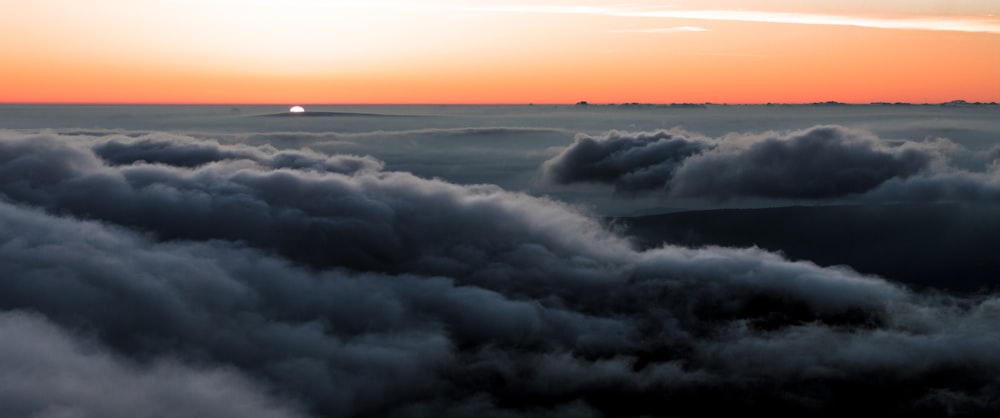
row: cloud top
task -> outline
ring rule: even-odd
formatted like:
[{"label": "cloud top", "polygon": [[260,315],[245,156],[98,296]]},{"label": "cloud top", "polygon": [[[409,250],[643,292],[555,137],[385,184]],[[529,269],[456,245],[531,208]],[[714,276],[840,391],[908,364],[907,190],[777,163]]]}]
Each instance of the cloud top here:
[{"label": "cloud top", "polygon": [[690,138],[684,132],[666,131],[632,134],[624,132],[613,131],[602,137],[594,137],[583,134],[577,135],[573,144],[565,149],[557,156],[545,162],[543,168],[548,179],[558,183],[590,182],[614,183],[619,190],[639,190],[665,187],[667,182],[685,159],[715,146],[710,141]]},{"label": "cloud top", "polygon": [[754,196],[774,198],[832,198],[867,192],[890,179],[909,177],[928,168],[934,157],[930,150],[918,148],[914,145],[891,147],[875,137],[836,126],[822,126],[777,137],[766,137],[749,141],[731,138],[719,148],[686,161],[671,181],[676,194],[684,196],[707,196],[725,198],[736,196]]},{"label": "cloud top", "polygon": [[756,198],[810,200],[853,198],[896,200],[991,200],[995,195],[995,170],[990,165],[985,172],[973,172],[951,166],[948,159],[962,148],[945,139],[920,141],[883,139],[869,132],[832,125],[784,133],[731,134],[718,138],[707,138],[679,130],[644,133],[612,132],[602,136],[579,135],[573,143],[542,165],[543,175],[548,181],[559,184],[583,182],[613,184],[618,192],[653,192],[672,197],[691,197],[721,200],[740,198]]},{"label": "cloud top", "polygon": [[[0,416],[45,412],[41,399],[64,399],[85,415],[122,415],[136,410],[218,415],[325,416],[523,416],[682,415],[761,411],[784,415],[846,412],[987,414],[998,410],[997,298],[922,294],[845,268],[824,268],[757,249],[660,247],[640,251],[587,215],[563,204],[483,185],[459,185],[381,169],[367,158],[295,151],[307,163],[288,165],[271,149],[209,143],[192,146],[193,139],[168,133],[137,139],[2,132],[0,142],[0,328],[0,342],[0,362],[16,368],[12,378],[0,381],[0,399],[24,399],[18,403],[0,402]],[[611,146],[592,140],[596,153],[650,149],[670,159],[723,151],[724,145],[671,132]],[[847,141],[846,151],[907,162],[905,147],[884,148]],[[50,387],[51,382],[90,380],[97,375],[121,390],[95,391]],[[631,155],[609,160],[606,178],[615,179],[625,166],[656,163]],[[604,161],[583,152],[578,161]],[[33,376],[14,364],[33,364]]]}]

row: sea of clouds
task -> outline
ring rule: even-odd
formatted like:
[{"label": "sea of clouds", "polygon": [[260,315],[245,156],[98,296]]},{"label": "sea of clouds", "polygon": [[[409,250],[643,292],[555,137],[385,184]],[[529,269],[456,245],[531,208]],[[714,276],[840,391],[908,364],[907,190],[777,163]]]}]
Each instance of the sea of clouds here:
[{"label": "sea of clouds", "polygon": [[[990,293],[960,295],[911,288],[843,267],[822,267],[755,248],[657,246],[643,249],[576,206],[487,184],[464,184],[402,172],[371,156],[225,140],[164,132],[122,133],[45,130],[0,130],[0,393],[0,416],[75,416],[619,416],[706,415],[736,412],[829,415],[860,412],[917,415],[986,415],[1000,410],[1000,296]],[[579,135],[572,144],[542,155],[538,173],[551,183],[593,182],[613,184],[622,192],[681,194],[711,200],[751,197],[827,199],[850,196],[866,199],[953,199],[979,202],[997,199],[996,150],[967,152],[948,140],[885,140],[870,132],[838,126],[818,126],[802,130],[711,137],[678,129]],[[962,158],[975,164],[958,167],[952,161]]]}]

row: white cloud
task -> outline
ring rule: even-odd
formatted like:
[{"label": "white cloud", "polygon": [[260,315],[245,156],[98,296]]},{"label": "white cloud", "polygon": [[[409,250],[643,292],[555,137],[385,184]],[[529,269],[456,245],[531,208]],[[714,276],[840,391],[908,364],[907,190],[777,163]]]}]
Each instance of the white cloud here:
[{"label": "white cloud", "polygon": [[648,33],[652,34],[663,33],[696,32],[705,32],[710,30],[706,28],[697,26],[675,26],[677,27],[653,28],[631,29],[623,29],[613,30],[610,32],[619,33]]},{"label": "white cloud", "polygon": [[769,12],[737,10],[671,10],[669,11],[630,11],[615,13],[621,16],[648,17],[706,20],[815,25],[850,26],[883,29],[977,32],[984,33],[1000,33],[1000,20],[971,17],[925,17],[887,18],[867,16],[834,15],[822,14]]},{"label": "white cloud", "polygon": [[498,12],[601,15],[620,17],[704,20],[813,25],[849,26],[884,29],[951,31],[987,33],[1000,33],[1000,20],[994,16],[977,16],[973,17],[953,16],[946,17],[930,16],[893,18],[862,15],[846,15],[811,13],[797,13],[745,10],[693,10],[661,9],[657,10],[584,6],[547,5],[508,5],[476,8],[477,10]]}]

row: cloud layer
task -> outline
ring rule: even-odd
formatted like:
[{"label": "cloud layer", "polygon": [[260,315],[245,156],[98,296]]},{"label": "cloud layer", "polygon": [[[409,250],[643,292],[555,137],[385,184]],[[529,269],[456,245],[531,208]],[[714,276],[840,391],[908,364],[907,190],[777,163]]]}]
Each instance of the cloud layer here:
[{"label": "cloud layer", "polygon": [[[39,415],[64,407],[88,415],[129,415],[135,410],[172,412],[166,398],[193,405],[181,414],[293,416],[505,416],[698,415],[739,411],[828,414],[852,412],[980,414],[999,410],[998,298],[917,294],[897,285],[842,268],[822,268],[756,249],[662,247],[641,251],[594,220],[562,204],[486,186],[462,186],[384,170],[370,158],[219,144],[166,133],[134,138],[2,132],[0,144],[0,332],[20,339],[0,338],[1,362],[36,365],[37,374],[0,381],[0,399],[24,399],[18,403],[0,402],[0,415]],[[95,377],[130,390],[60,390],[45,382]]]},{"label": "cloud layer", "polygon": [[4,416],[23,417],[95,416],[116,417],[193,416],[238,417],[254,416],[274,418],[300,416],[294,406],[282,402],[268,395],[259,385],[252,383],[235,371],[226,369],[199,369],[168,360],[160,360],[143,366],[104,351],[92,342],[72,334],[37,315],[3,312],[0,316],[0,365],[5,372],[0,377],[0,409]]},{"label": "cloud layer", "polygon": [[829,199],[855,197],[898,201],[993,200],[999,198],[995,163],[980,172],[959,169],[948,164],[949,156],[962,148],[944,138],[919,142],[886,140],[864,131],[832,125],[785,133],[732,134],[719,138],[706,138],[679,130],[638,133],[612,132],[604,136],[578,135],[574,143],[543,164],[544,177],[551,182],[563,184],[585,182],[614,184],[618,192],[658,191],[672,197],[692,197],[722,200],[743,197],[782,199]]}]

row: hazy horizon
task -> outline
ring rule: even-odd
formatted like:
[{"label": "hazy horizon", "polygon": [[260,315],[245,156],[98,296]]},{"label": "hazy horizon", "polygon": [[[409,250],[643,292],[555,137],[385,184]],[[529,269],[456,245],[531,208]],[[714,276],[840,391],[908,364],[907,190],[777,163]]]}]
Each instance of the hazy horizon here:
[{"label": "hazy horizon", "polygon": [[997,105],[998,101],[973,101],[959,98],[935,102],[876,101],[862,102],[844,102],[832,100],[821,100],[801,102],[641,102],[624,101],[620,102],[591,102],[587,100],[579,100],[572,102],[536,102],[526,101],[469,103],[449,102],[395,102],[373,103],[305,102],[161,102],[30,102],[0,102],[0,105],[47,105],[56,106],[60,105],[77,106],[293,106],[297,105],[302,106],[575,106],[583,104],[597,106],[655,106],[688,105],[745,106],[759,106],[776,105],[795,106],[818,105],[850,105],[854,106],[873,105],[879,106],[906,105],[942,105],[955,104],[978,105]]}]

